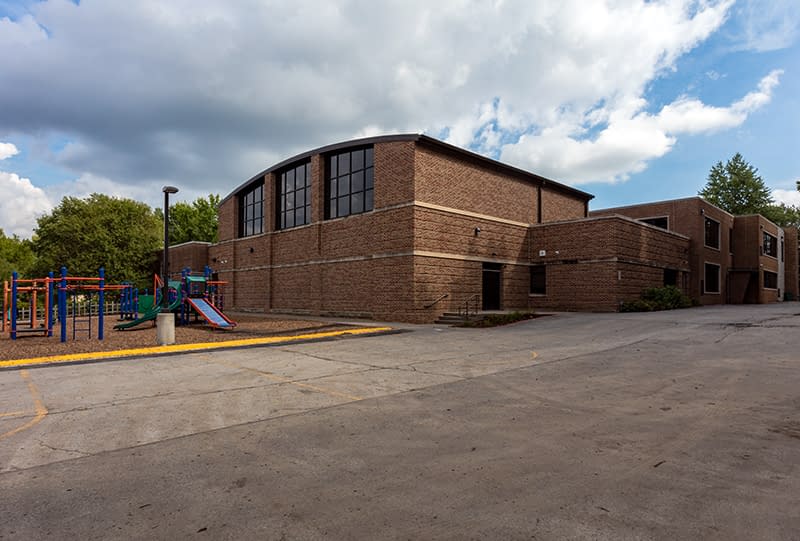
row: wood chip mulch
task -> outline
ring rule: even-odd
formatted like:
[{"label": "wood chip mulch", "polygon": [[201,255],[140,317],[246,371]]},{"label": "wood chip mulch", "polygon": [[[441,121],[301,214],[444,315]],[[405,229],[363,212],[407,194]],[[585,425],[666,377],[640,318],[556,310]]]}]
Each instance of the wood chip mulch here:
[{"label": "wood chip mulch", "polygon": [[[73,341],[71,320],[67,329],[67,342],[60,342],[60,329],[56,324],[51,339],[41,335],[19,334],[17,340],[11,340],[8,332],[0,334],[0,361],[66,354],[116,350],[156,346],[156,329],[154,324],[146,323],[132,329],[121,331],[113,330],[113,326],[119,322],[116,316],[105,316],[104,333],[104,341],[97,340],[97,319],[93,320],[92,337],[88,339],[86,331],[79,331]],[[281,335],[355,328],[354,326],[302,319],[284,319],[268,316],[245,314],[235,314],[230,317],[237,322],[237,326],[230,330],[218,330],[201,323],[176,327],[176,343],[181,344],[215,342]]]}]

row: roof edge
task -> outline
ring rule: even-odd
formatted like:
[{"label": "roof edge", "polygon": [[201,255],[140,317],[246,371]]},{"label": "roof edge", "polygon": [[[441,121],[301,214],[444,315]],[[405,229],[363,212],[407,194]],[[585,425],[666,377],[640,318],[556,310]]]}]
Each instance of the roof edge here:
[{"label": "roof edge", "polygon": [[575,195],[587,202],[594,198],[594,195],[559,182],[471,151],[423,134],[415,133],[403,133],[368,137],[344,141],[315,148],[287,158],[263,170],[239,185],[221,200],[220,204],[225,202],[238,192],[267,174],[280,169],[292,163],[303,160],[317,154],[322,154],[354,146],[403,141],[422,142],[451,152],[458,155],[465,156],[484,164],[518,175],[534,180],[543,186],[549,186],[560,191]]},{"label": "roof edge", "polygon": [[354,146],[365,145],[388,142],[405,141],[417,141],[421,136],[421,134],[413,133],[405,133],[403,134],[394,134],[368,137],[348,140],[322,146],[295,155],[281,161],[261,171],[236,187],[230,193],[220,200],[220,205],[241,190],[265,175],[282,168],[289,164],[309,158],[316,154],[320,154]]}]

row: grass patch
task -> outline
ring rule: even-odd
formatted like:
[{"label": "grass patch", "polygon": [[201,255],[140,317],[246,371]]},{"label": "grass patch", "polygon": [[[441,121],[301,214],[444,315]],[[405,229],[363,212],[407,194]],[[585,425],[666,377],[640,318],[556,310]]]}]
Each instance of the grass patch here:
[{"label": "grass patch", "polygon": [[529,312],[515,311],[515,312],[499,314],[487,314],[483,319],[471,321],[467,321],[461,324],[457,325],[458,327],[479,328],[484,328],[493,327],[510,324],[520,321],[533,319],[541,316],[533,312]]}]

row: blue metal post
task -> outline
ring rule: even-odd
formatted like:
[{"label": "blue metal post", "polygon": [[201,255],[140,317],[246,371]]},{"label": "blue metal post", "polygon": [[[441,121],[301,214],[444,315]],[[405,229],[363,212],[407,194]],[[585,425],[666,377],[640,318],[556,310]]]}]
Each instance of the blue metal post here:
[{"label": "blue metal post", "polygon": [[52,338],[53,332],[53,305],[56,300],[54,294],[54,274],[51,270],[48,274],[48,282],[47,292],[48,300],[47,329],[47,336]]},{"label": "blue metal post", "polygon": [[102,341],[104,338],[104,287],[105,283],[104,276],[104,269],[102,266],[99,270],[99,287],[98,302],[99,306],[98,321],[98,339]]},{"label": "blue metal post", "polygon": [[60,337],[62,343],[67,341],[67,271],[66,267],[61,267],[61,278],[58,296],[59,300]]},{"label": "blue metal post", "polygon": [[11,331],[10,335],[12,340],[16,340],[17,336],[17,286],[18,274],[15,270],[12,274],[12,289],[11,312]]},{"label": "blue metal post", "polygon": [[179,324],[182,325],[188,324],[188,316],[186,308],[186,304],[185,300],[188,295],[188,291],[189,283],[188,285],[187,275],[190,271],[187,266],[181,272],[181,294],[183,294],[183,298],[184,302],[181,303],[180,311]]}]

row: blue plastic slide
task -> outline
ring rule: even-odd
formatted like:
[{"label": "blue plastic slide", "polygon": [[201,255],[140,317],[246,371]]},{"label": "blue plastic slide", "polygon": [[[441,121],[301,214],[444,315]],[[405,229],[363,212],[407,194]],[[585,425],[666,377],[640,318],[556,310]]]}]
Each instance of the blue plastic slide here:
[{"label": "blue plastic slide", "polygon": [[187,298],[189,303],[197,313],[201,315],[211,326],[218,328],[229,329],[235,327],[236,323],[232,321],[213,305],[203,298]]}]

